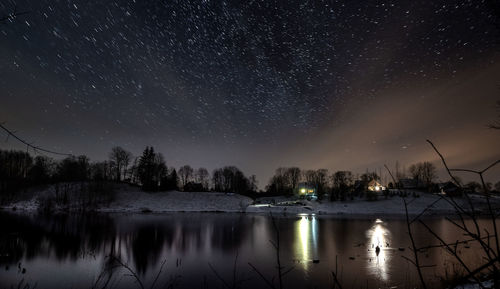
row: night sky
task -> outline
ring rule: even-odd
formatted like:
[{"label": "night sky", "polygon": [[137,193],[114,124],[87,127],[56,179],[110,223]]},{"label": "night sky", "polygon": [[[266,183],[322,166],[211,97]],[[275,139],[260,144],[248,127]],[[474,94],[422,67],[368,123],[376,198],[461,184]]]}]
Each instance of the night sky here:
[{"label": "night sky", "polygon": [[[48,149],[77,154],[86,154],[94,160],[105,160],[112,146],[120,145],[138,155],[148,144],[163,153],[169,166],[203,166],[211,170],[222,165],[236,165],[248,175],[256,174],[261,188],[265,186],[274,170],[280,166],[298,166],[305,169],[351,170],[358,173],[394,165],[396,161],[407,166],[418,161],[433,161],[441,167],[426,140],[432,139],[453,166],[479,169],[500,157],[500,131],[487,128],[499,113],[495,102],[500,99],[500,21],[488,1],[254,1],[90,1],[6,0],[0,2],[0,19],[15,10],[31,12],[0,24],[0,121],[26,139]],[[1,139],[0,149],[23,148],[11,139],[7,142]],[[487,175],[489,181],[500,181],[500,168]]]}]

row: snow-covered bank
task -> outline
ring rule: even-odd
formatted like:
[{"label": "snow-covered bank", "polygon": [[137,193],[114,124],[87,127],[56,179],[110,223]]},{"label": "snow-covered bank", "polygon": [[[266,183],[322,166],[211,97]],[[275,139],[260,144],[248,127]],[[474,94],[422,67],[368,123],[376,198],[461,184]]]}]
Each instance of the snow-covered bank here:
[{"label": "snow-covered bank", "polygon": [[[133,213],[150,212],[156,213],[169,212],[233,212],[291,214],[304,214],[336,215],[344,217],[357,216],[405,216],[405,211],[402,198],[396,197],[375,201],[357,200],[341,202],[332,202],[326,201],[322,202],[301,200],[283,197],[259,199],[255,201],[248,197],[236,194],[208,192],[180,192],[176,191],[145,193],[138,187],[120,184],[114,187],[115,192],[114,200],[108,204],[99,206],[92,210],[103,212],[129,212]],[[416,215],[420,213],[431,204],[434,204],[426,211],[426,215],[447,215],[455,213],[453,207],[444,200],[439,200],[441,196],[419,192],[419,198],[407,198],[408,204],[408,211],[410,215]],[[2,208],[31,211],[36,211],[42,200],[51,194],[55,190],[50,187],[27,196]],[[484,198],[479,196],[473,196],[473,201],[476,208],[486,212],[486,203]],[[54,206],[53,210],[72,211],[71,206]],[[469,208],[464,198],[456,201],[465,208]],[[500,203],[499,199],[495,198],[491,200],[495,208],[499,207]]]},{"label": "snow-covered bank", "polygon": [[[294,213],[313,213],[323,215],[358,216],[405,216],[405,210],[402,198],[395,196],[387,199],[383,198],[376,201],[369,201],[360,199],[342,202],[341,201],[331,202],[327,201],[321,202],[300,201],[305,206],[285,206],[277,205],[273,206],[259,205],[252,205],[247,208],[247,212],[255,212]],[[452,214],[456,211],[449,203],[444,200],[438,200],[442,197],[433,194],[421,193],[419,198],[407,197],[409,215],[418,215],[425,209],[429,207],[426,211],[425,215],[447,215]],[[480,198],[475,198],[474,204],[477,205],[476,209],[480,208],[484,211],[486,202]],[[459,204],[466,206],[464,199],[456,199]],[[282,199],[276,203],[287,202]]]},{"label": "snow-covered bank", "polygon": [[247,207],[254,201],[250,198],[236,194],[231,194],[211,192],[181,192],[175,191],[148,193],[136,188],[129,190],[122,190],[117,193],[114,201],[108,206],[99,208],[99,211],[108,212],[153,212],[157,213],[166,212],[173,212],[177,211],[182,212],[244,212]]}]

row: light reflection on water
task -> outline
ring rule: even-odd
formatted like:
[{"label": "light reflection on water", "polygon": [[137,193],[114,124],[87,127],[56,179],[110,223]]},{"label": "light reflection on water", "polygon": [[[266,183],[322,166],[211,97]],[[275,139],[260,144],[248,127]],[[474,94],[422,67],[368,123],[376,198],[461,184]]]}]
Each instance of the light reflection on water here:
[{"label": "light reflection on water", "polygon": [[[206,279],[209,288],[219,288],[224,287],[207,264],[211,263],[224,280],[233,280],[236,265],[237,277],[246,280],[240,288],[258,288],[265,286],[260,276],[249,267],[248,263],[252,263],[269,279],[276,275],[276,251],[269,241],[276,238],[273,221],[269,216],[244,214],[177,213],[160,215],[134,214],[130,215],[116,214],[33,216],[0,212],[0,288],[16,287],[21,279],[40,289],[72,288],[77,289],[88,289],[107,266],[108,255],[112,254],[119,257],[139,275],[146,287],[150,287],[157,275],[163,261],[168,260],[158,283],[168,282],[172,276],[183,276],[178,288],[205,288],[201,282]],[[402,256],[412,257],[409,250],[400,250],[392,248],[407,248],[410,244],[406,234],[406,224],[404,220],[392,219],[383,220],[345,219],[311,215],[276,217],[279,229],[281,265],[286,268],[294,268],[285,278],[286,288],[328,288],[332,286],[331,271],[337,271],[344,288],[411,288],[419,282],[414,269]],[[443,262],[443,254],[436,250],[429,250],[422,258],[424,264],[437,264],[436,268],[423,272],[431,288],[440,288],[439,276],[443,276],[451,261]],[[451,242],[464,237],[442,219],[428,220],[429,225]],[[122,269],[113,275],[114,288],[138,288],[133,278],[122,276],[128,272]],[[435,239],[427,239],[425,228],[414,226],[416,242],[420,244],[431,244]],[[469,261],[483,258],[473,248],[464,250]],[[378,256],[375,249],[378,245],[380,249]],[[17,267],[26,268],[24,273]]]},{"label": "light reflection on water", "polygon": [[369,272],[377,276],[384,281],[389,281],[388,266],[389,262],[390,264],[391,258],[390,239],[391,233],[382,220],[377,219],[369,230],[367,230],[366,234],[369,241],[369,246],[367,252],[368,261],[367,266]]},{"label": "light reflection on water", "polygon": [[318,258],[318,223],[317,218],[313,215],[302,215],[299,220],[295,222],[294,229],[294,249],[297,260],[301,265],[305,271],[308,271],[312,261]]}]

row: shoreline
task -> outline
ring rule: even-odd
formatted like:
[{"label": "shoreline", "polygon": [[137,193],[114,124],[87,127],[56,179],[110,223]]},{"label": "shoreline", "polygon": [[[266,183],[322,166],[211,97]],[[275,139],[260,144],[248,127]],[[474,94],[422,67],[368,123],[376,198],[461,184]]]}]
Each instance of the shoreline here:
[{"label": "shoreline", "polygon": [[[64,205],[53,204],[48,208],[38,209],[41,202],[53,196],[54,192],[49,187],[45,190],[34,192],[20,200],[7,205],[0,206],[0,210],[5,211],[36,212],[44,210],[48,213],[74,213],[83,212],[94,213],[130,214],[210,213],[230,213],[264,215],[285,216],[294,217],[304,215],[326,216],[331,218],[348,219],[385,218],[404,218],[406,214],[401,196],[394,196],[373,201],[358,199],[346,201],[316,201],[298,200],[292,197],[283,196],[259,198],[255,200],[245,196],[231,193],[209,192],[186,192],[172,191],[148,193],[131,186],[121,186],[116,188],[114,199],[109,204],[82,210],[81,195],[69,193],[70,201]],[[425,209],[424,217],[456,216],[456,211],[450,204],[443,200],[439,200],[443,196],[421,192],[415,192],[418,197],[408,197],[408,216],[417,216]],[[481,213],[487,212],[485,198],[475,194],[472,199],[476,209]],[[500,208],[500,199],[495,197],[490,199],[492,206]],[[468,208],[465,198],[457,198],[456,202],[464,208]]]}]

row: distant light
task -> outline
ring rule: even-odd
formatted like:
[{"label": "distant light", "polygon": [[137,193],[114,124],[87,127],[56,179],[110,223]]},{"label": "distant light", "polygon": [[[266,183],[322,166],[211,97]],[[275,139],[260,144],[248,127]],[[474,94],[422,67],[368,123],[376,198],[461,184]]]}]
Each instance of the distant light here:
[{"label": "distant light", "polygon": [[375,186],[375,190],[378,191],[380,190],[380,187],[379,186]]},{"label": "distant light", "polygon": [[302,190],[301,188],[301,193],[306,193],[306,189],[304,187]]}]

